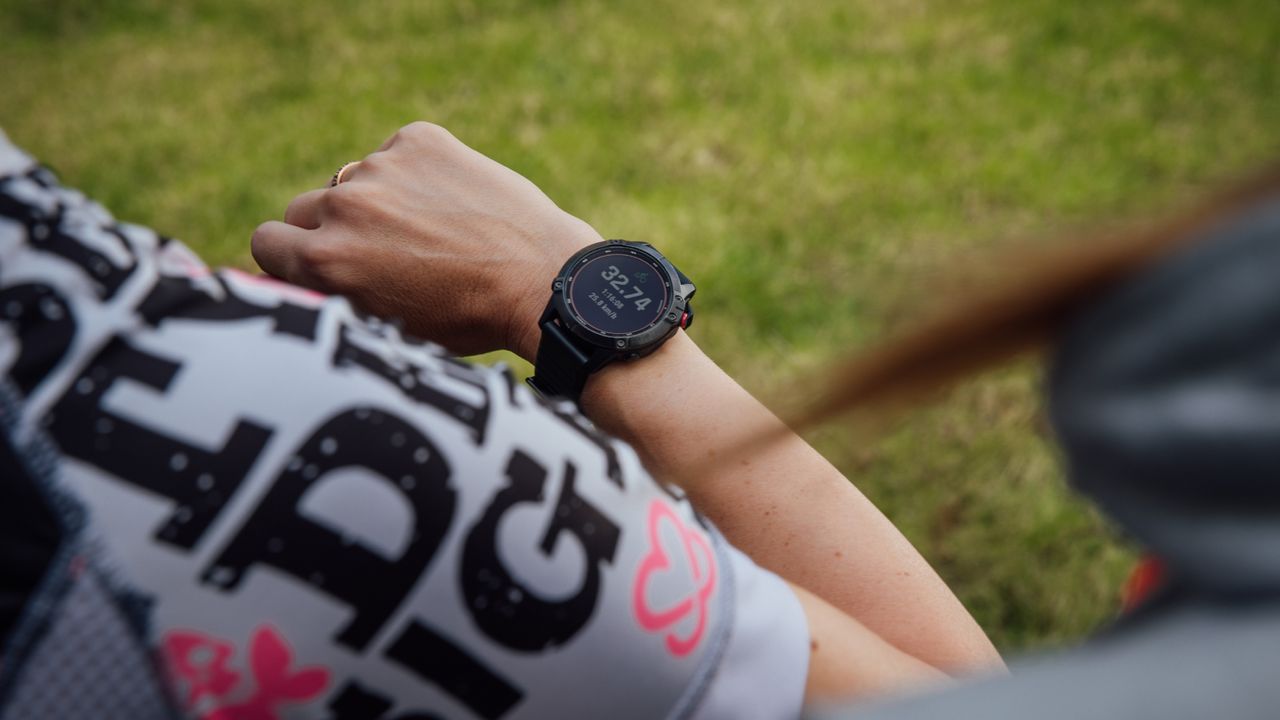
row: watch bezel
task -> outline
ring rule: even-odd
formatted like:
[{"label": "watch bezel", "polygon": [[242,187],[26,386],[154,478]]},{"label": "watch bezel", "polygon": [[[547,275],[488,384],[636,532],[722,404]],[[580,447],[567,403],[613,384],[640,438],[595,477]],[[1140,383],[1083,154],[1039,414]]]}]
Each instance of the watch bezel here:
[{"label": "watch bezel", "polygon": [[[694,290],[692,283],[685,282],[672,263],[648,243],[613,239],[592,244],[574,254],[562,267],[553,282],[551,302],[563,327],[575,336],[596,347],[614,352],[621,355],[638,357],[657,348],[679,328]],[[638,331],[624,334],[602,332],[590,326],[577,313],[570,294],[576,271],[600,257],[615,253],[642,257],[660,269],[666,290],[667,303],[652,324]]]}]

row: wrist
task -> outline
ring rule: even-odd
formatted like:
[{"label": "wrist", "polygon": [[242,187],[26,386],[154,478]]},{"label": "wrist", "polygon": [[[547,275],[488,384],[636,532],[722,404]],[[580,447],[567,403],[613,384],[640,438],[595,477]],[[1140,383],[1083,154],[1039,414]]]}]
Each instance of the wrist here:
[{"label": "wrist", "polygon": [[512,310],[505,319],[506,326],[504,347],[532,364],[535,360],[541,336],[540,319],[552,295],[551,284],[565,262],[580,249],[604,239],[587,223],[565,212],[563,219],[542,234],[544,241],[540,244],[548,249],[536,268],[526,267],[514,281],[521,289],[518,300],[511,305]]},{"label": "wrist", "polygon": [[548,277],[546,284],[538,283],[537,288],[545,287],[547,291],[547,298],[541,298],[535,293],[528,293],[525,304],[518,312],[514,312],[507,318],[508,324],[506,348],[531,364],[535,362],[538,345],[541,339],[540,318],[550,294],[550,279],[553,275]]},{"label": "wrist", "polygon": [[[689,470],[708,460],[711,452],[722,448],[716,441],[716,432],[707,432],[707,428],[724,426],[726,422],[722,409],[726,389],[737,387],[683,330],[677,332],[655,352],[635,362],[611,364],[588,380],[580,404],[584,415],[605,432],[626,442],[638,453],[646,468],[655,476],[690,489],[690,481],[695,478]],[[735,428],[746,416],[729,423]]]},{"label": "wrist", "polygon": [[[634,362],[610,364],[588,379],[580,402],[584,414],[610,433],[629,441],[637,438],[653,427],[654,418],[671,410],[670,403],[673,398],[685,397],[697,381],[706,379],[704,366],[711,363],[694,341],[681,329],[653,353]],[[649,400],[642,404],[635,403],[636,395],[643,395]]]}]

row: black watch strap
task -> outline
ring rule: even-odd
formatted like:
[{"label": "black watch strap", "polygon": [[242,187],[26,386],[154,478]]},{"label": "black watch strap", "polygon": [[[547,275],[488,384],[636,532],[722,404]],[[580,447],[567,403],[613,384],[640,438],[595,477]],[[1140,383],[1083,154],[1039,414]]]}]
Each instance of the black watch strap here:
[{"label": "black watch strap", "polygon": [[527,380],[528,384],[545,397],[563,397],[578,402],[590,374],[605,364],[607,358],[592,348],[583,346],[555,320],[553,313],[547,313],[540,324],[541,334],[535,365],[537,374]]}]

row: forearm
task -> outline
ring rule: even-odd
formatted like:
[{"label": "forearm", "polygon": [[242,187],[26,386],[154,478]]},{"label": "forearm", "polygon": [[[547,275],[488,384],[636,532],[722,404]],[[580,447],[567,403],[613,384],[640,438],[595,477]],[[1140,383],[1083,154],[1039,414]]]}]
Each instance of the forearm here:
[{"label": "forearm", "polygon": [[791,588],[804,610],[810,635],[810,656],[805,693],[806,703],[826,703],[940,688],[949,683],[942,672],[885,641],[882,637],[870,631],[856,620],[800,586],[791,583]]},{"label": "forearm", "polygon": [[936,667],[955,673],[998,664],[1000,659],[985,635],[942,581],[897,529],[839,472],[799,437],[787,432],[778,442],[743,447],[743,440],[779,430],[780,421],[722,371],[682,332],[652,356],[640,362],[614,364],[592,379],[583,398],[584,410],[597,424],[633,445],[653,474],[682,486],[701,511],[714,521],[730,541],[762,565],[821,597],[900,649]]}]

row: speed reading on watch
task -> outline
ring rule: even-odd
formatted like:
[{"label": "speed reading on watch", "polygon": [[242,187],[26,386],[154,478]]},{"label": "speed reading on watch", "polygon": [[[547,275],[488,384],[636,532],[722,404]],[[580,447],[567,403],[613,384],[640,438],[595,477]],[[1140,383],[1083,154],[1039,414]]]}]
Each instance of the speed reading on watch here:
[{"label": "speed reading on watch", "polygon": [[[642,311],[652,302],[652,298],[645,297],[644,292],[639,286],[639,282],[643,282],[647,277],[647,273],[641,272],[636,275],[638,283],[621,296],[624,300],[634,300],[636,311]],[[630,277],[620,271],[616,265],[610,265],[600,273],[603,279],[609,281],[609,285],[616,291],[623,292],[630,281]],[[613,299],[614,304],[618,302]]]},{"label": "speed reading on watch", "polygon": [[570,280],[569,298],[576,313],[585,324],[601,332],[613,335],[624,335],[640,331],[650,326],[659,319],[668,302],[668,288],[662,269],[635,255],[620,253],[609,253],[590,260],[578,268]]}]

